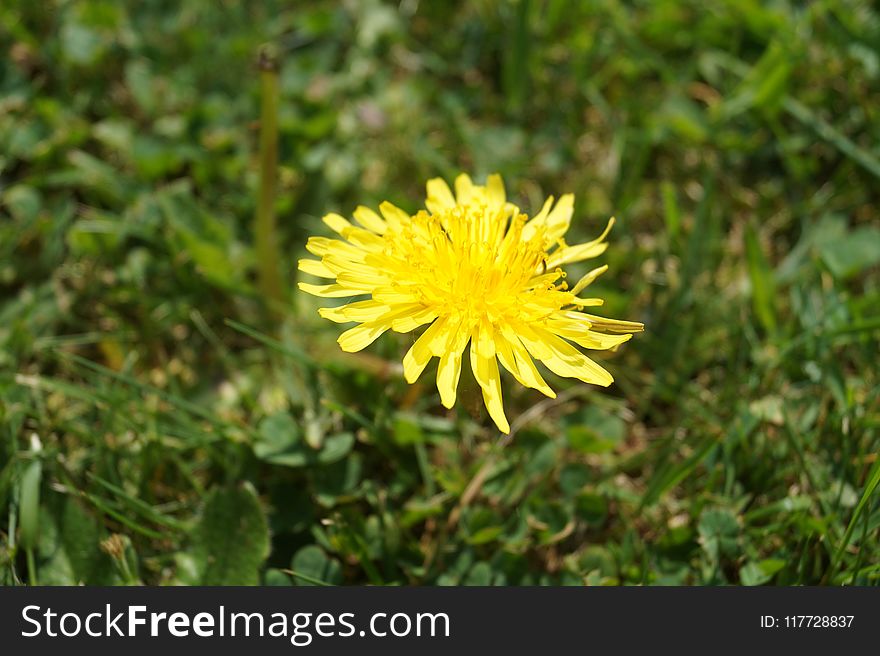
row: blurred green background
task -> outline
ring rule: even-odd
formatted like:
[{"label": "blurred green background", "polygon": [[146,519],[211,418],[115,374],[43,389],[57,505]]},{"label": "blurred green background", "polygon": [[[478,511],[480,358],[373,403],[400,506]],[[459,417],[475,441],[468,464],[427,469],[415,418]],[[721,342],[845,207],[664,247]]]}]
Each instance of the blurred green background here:
[{"label": "blurred green background", "polygon": [[[115,584],[875,584],[880,576],[878,336],[880,332],[880,10],[868,1],[485,0],[470,2],[147,2],[5,0],[0,7],[0,582]],[[603,262],[612,268],[595,286],[609,316],[644,321],[648,329],[614,354],[599,354],[617,381],[608,391],[550,376],[558,401],[505,382],[505,404],[516,435],[504,445],[485,415],[441,408],[430,369],[417,386],[405,385],[398,364],[413,336],[388,335],[358,356],[344,355],[334,343],[340,328],[317,318],[317,300],[295,291],[296,264],[309,234],[327,234],[319,216],[389,199],[412,212],[421,206],[428,177],[502,172],[511,197],[533,213],[548,194],[577,193],[571,240],[598,235],[611,213],[619,217]],[[257,251],[261,126],[271,134],[272,83],[278,88],[277,225]],[[279,304],[268,303],[257,263],[280,272]],[[260,51],[277,62],[277,76],[257,68]]]}]

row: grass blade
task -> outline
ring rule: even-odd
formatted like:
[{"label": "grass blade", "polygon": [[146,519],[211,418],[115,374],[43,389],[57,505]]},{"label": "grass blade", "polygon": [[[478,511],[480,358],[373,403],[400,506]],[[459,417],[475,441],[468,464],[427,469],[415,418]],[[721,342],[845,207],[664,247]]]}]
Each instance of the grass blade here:
[{"label": "grass blade", "polygon": [[864,511],[870,499],[880,484],[880,458],[873,465],[861,497],[853,512],[852,516],[842,537],[838,546],[826,577],[833,576],[839,565],[844,552],[850,541],[856,525],[861,515]]}]

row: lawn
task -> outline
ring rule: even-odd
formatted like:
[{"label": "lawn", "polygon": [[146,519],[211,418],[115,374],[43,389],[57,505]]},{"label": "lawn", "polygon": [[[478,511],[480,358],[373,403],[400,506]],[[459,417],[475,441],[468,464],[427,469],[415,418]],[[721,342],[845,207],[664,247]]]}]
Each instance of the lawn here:
[{"label": "lawn", "polygon": [[[0,584],[753,585],[875,585],[880,579],[880,373],[880,11],[870,1],[476,0],[469,2],[118,2],[114,0],[3,0],[0,20]],[[320,217],[390,201],[412,214],[424,206],[427,179],[502,174],[509,197],[532,216],[549,195],[575,194],[570,243],[592,239],[616,216],[605,254],[568,270],[574,281],[594,265],[610,267],[591,287],[606,303],[596,313],[645,323],[645,330],[613,352],[592,352],[616,379],[608,389],[543,372],[559,396],[552,400],[501,375],[510,436],[499,433],[467,379],[454,409],[446,410],[433,383],[436,361],[413,386],[404,381],[401,359],[418,334],[388,333],[358,354],[344,353],[335,342],[344,327],[318,317],[323,302],[297,289],[307,238],[332,234]]]}]

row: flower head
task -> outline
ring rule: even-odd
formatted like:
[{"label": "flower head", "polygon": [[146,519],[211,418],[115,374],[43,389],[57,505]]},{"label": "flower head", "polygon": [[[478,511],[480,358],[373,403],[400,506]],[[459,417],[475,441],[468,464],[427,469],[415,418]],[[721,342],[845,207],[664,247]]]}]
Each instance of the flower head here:
[{"label": "flower head", "polygon": [[321,260],[305,259],[299,262],[300,271],[336,281],[325,286],[299,282],[300,290],[322,297],[367,297],[339,307],[319,309],[320,316],[333,321],[359,323],[338,337],[343,351],[358,352],[388,330],[404,333],[429,324],[402,359],[406,381],[414,383],[434,356],[439,358],[436,383],[444,407],[453,407],[465,350],[469,346],[470,364],[491,418],[502,432],[510,432],[502,404],[498,361],[519,383],[556,397],[535,366],[536,359],[557,375],[605,386],[613,382],[612,375],[572,345],[601,350],[618,346],[644,327],[641,323],[608,319],[583,312],[584,308],[602,305],[602,300],[578,295],[608,267],[594,268],[570,288],[561,266],[599,256],[608,247],[604,240],[613,223],[613,217],[598,239],[570,246],[564,240],[573,213],[573,194],[563,195],[554,205],[552,196],[531,220],[507,200],[501,177],[490,174],[485,186],[475,185],[464,173],[455,180],[455,194],[441,178],[428,181],[426,207],[412,216],[388,202],[380,204],[380,214],[360,205],[353,213],[357,226],[337,214],[329,214],[322,220],[343,239],[310,238],[306,248]]}]

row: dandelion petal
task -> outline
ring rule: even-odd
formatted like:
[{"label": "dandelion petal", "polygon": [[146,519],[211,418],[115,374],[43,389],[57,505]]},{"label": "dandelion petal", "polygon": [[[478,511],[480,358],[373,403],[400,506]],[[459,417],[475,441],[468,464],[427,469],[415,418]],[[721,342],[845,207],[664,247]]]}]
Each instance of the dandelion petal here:
[{"label": "dandelion petal", "polygon": [[388,324],[384,322],[378,323],[364,323],[348,330],[342,333],[338,339],[338,342],[343,351],[350,352],[356,352],[361,350],[370,344],[389,328]]}]

